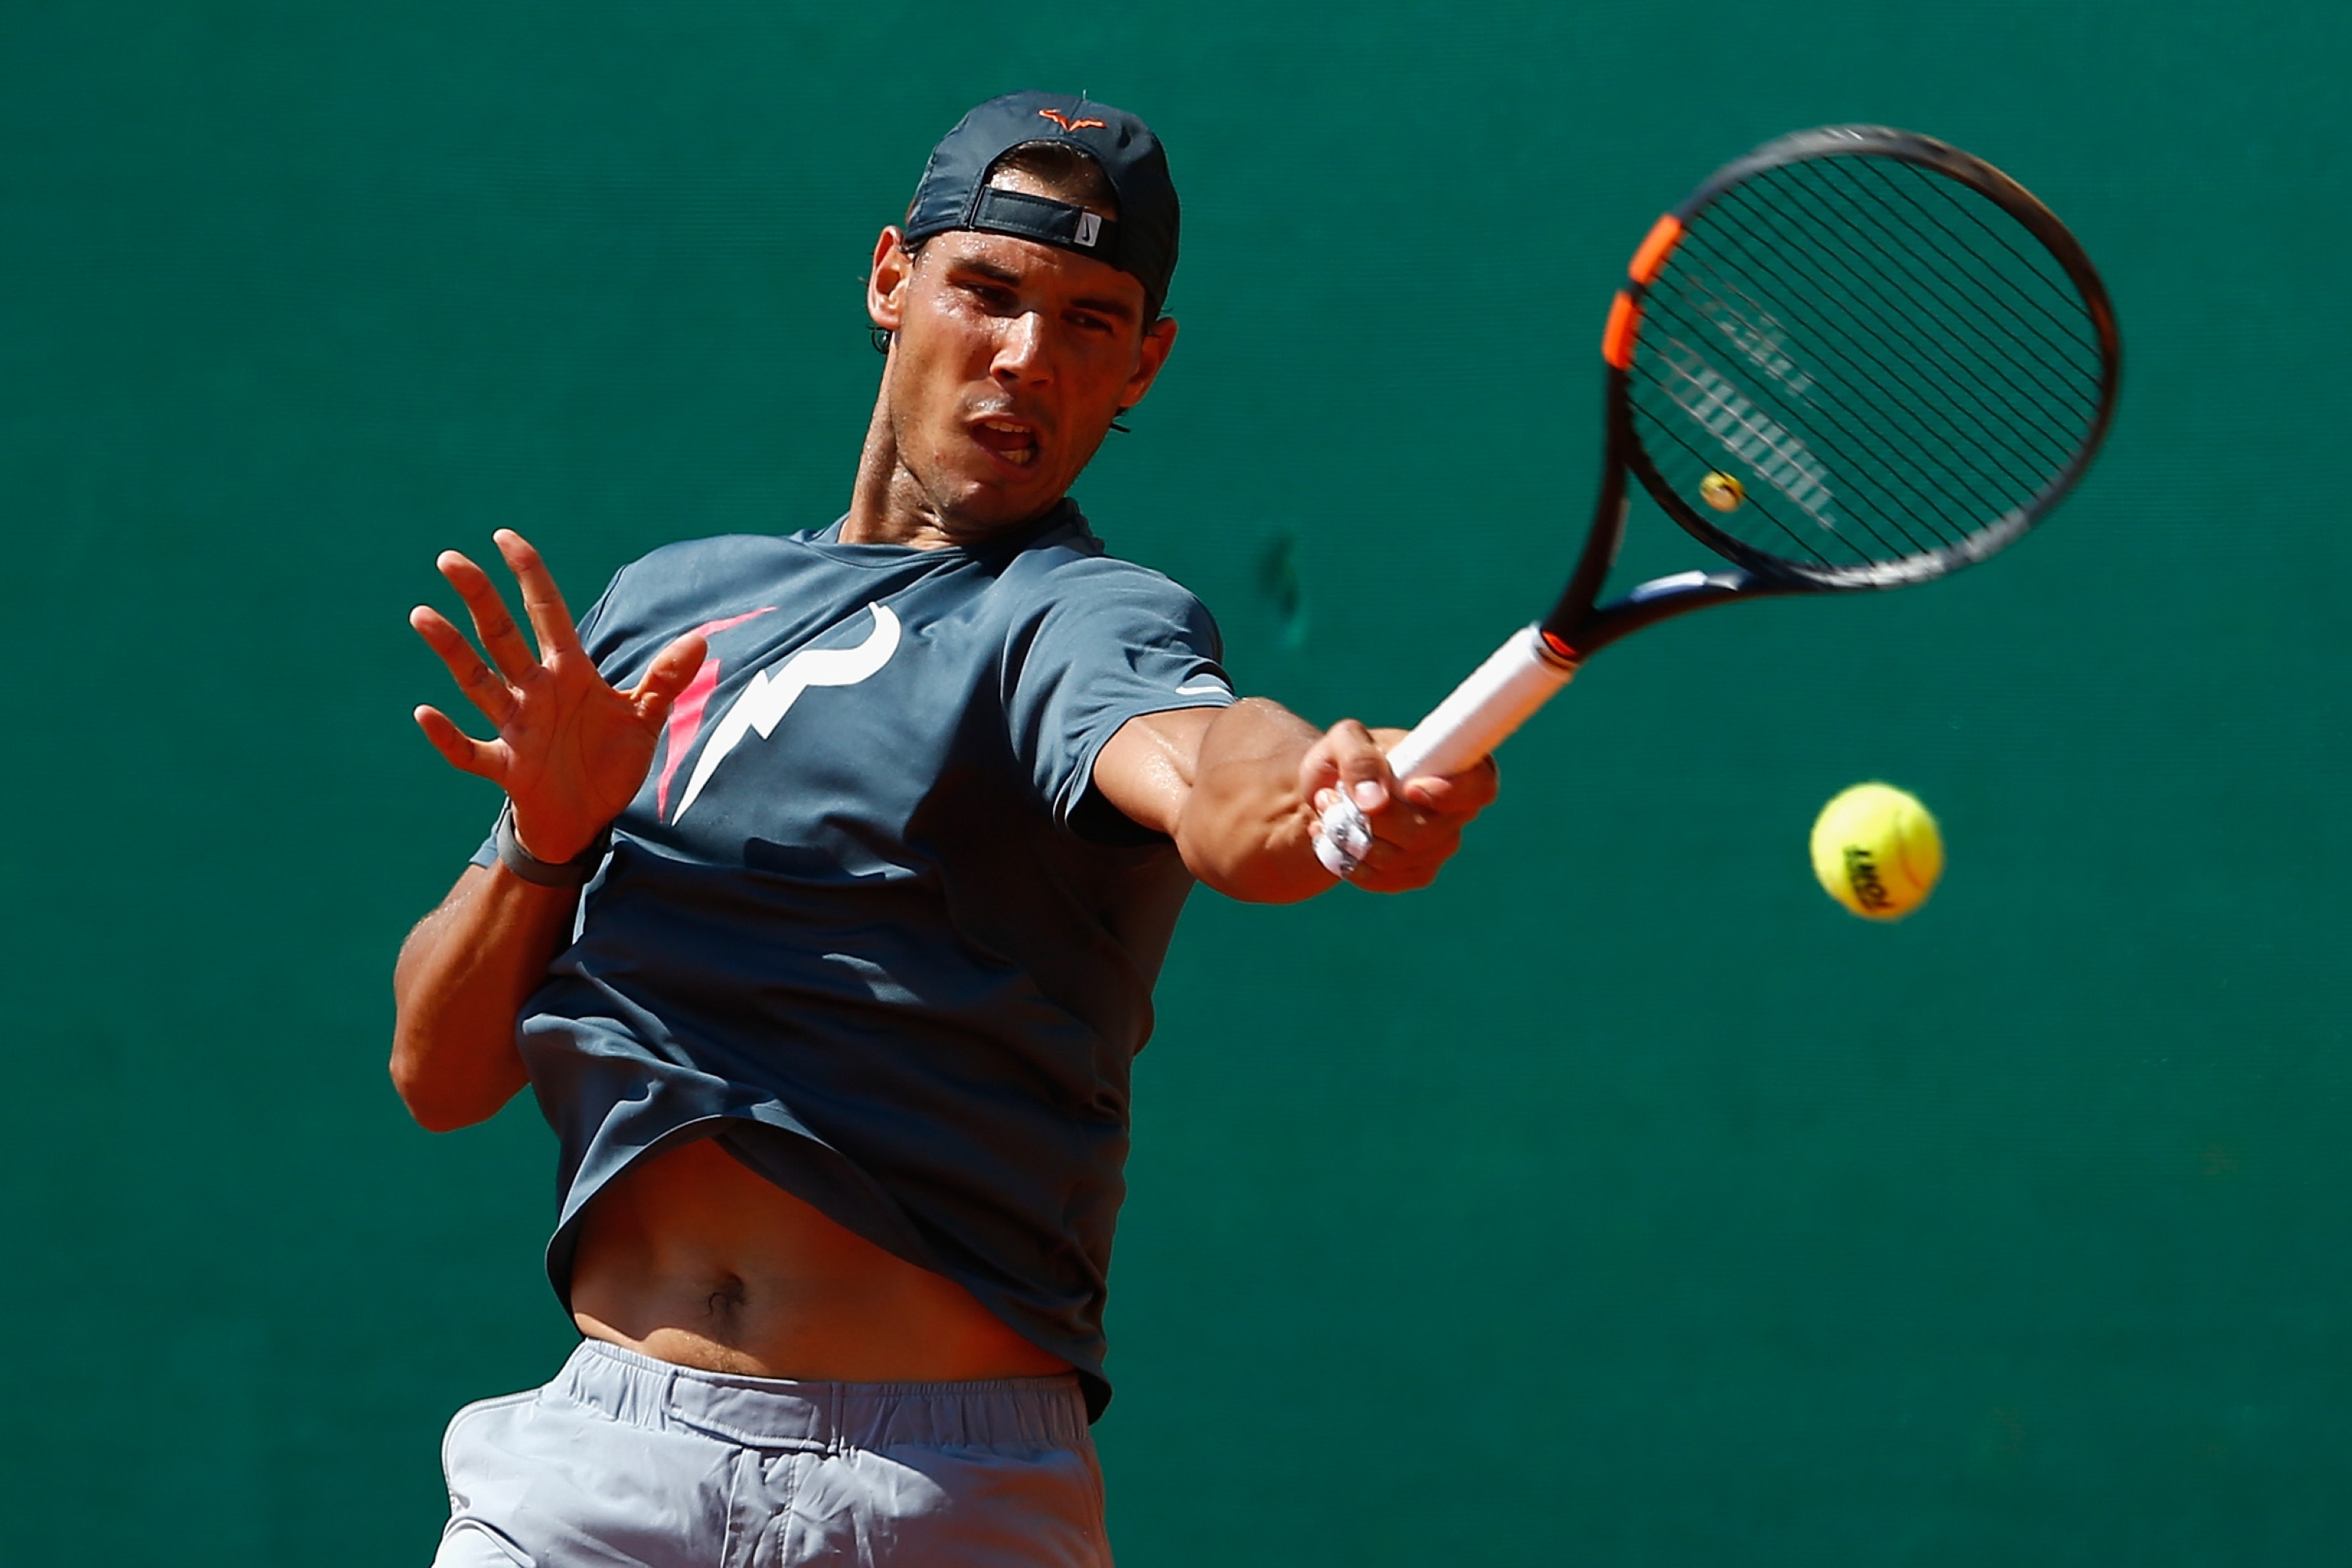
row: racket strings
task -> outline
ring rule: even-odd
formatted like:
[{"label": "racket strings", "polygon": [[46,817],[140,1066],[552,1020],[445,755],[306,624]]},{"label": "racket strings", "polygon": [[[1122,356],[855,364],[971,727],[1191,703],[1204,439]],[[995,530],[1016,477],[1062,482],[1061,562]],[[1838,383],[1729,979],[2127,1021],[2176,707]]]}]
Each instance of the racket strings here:
[{"label": "racket strings", "polygon": [[[2049,309],[2048,299],[2069,285],[2053,258],[2039,264],[1953,196],[1948,180],[1909,164],[1885,164],[1883,160],[1840,160],[1823,166],[1823,177],[1832,186],[1842,186],[1860,206],[1884,204],[1891,221],[1921,244],[1908,258],[1930,268],[1962,272],[1972,281],[1990,282],[2009,294],[2013,309],[1992,310],[1982,319],[2039,361],[2043,351],[2055,357],[2047,363],[2078,370],[2094,387],[2097,380],[2095,355],[2090,343],[2072,340],[2070,328]],[[1946,216],[1947,212],[1965,221],[1966,229],[1956,229]],[[2057,329],[2059,337],[2053,340],[2045,327]]]},{"label": "racket strings", "polygon": [[[1962,478],[1937,449],[1941,443],[1931,430],[1885,432],[1841,405],[1822,409],[1813,433],[1840,472],[1855,471],[1861,458],[1882,465],[1921,457],[1938,469],[1939,484]],[[1709,307],[1720,301],[1711,271],[1686,267],[1667,281],[1675,292],[1672,305],[1696,302],[1697,322],[1685,314],[1675,323],[1688,331],[1717,315]],[[1933,544],[1948,544],[1965,530],[1967,519],[1950,516],[1950,501],[1931,491],[1931,517],[1908,520],[1896,515],[1886,521],[1912,551],[1930,547],[1904,525],[1916,520],[1929,531]],[[1900,401],[1872,367],[1840,356],[1838,368],[1877,394],[1876,409],[1897,410]],[[1756,398],[1780,423],[1801,416],[1801,410],[1769,382],[1756,388]],[[1692,458],[1711,468],[1707,453],[1694,446],[1685,431],[1669,421],[1662,429]],[[1665,357],[1676,376],[1686,380],[1687,344],[1676,338]],[[1657,377],[1654,359],[1637,360],[1636,371],[1674,395],[1677,389]],[[1775,515],[1783,532],[1822,563],[1832,563]],[[1884,549],[1903,553],[1865,514],[1862,523]],[[1934,527],[1935,521],[1947,521],[1955,531],[1949,535]]]},{"label": "racket strings", "polygon": [[2038,398],[1995,368],[1992,374],[2006,384],[2007,392],[1986,377],[1985,326],[1976,322],[1966,331],[1935,308],[1964,306],[1969,286],[1922,276],[1873,237],[1869,225],[1848,209],[1841,212],[1832,199],[1830,209],[1849,242],[1875,253],[1879,265],[1869,265],[1870,257],[1850,261],[1835,249],[1818,254],[1808,246],[1808,236],[1794,223],[1783,225],[1777,206],[1768,219],[1780,237],[1809,262],[1824,254],[1828,259],[1811,275],[1893,353],[1879,359],[1896,385],[1916,381],[1921,368],[1941,369],[1956,377],[1947,388],[1955,398],[1968,396],[1977,405],[1977,429],[2032,470],[2047,465],[2049,454],[2020,450],[2011,432],[2044,428],[2064,399]]},{"label": "racket strings", "polygon": [[[2074,286],[2046,250],[2029,255],[2020,251],[2008,237],[1988,225],[1979,215],[1960,202],[1945,181],[1914,171],[1913,175],[1948,209],[2009,254],[2018,268],[2029,275],[2040,287],[2029,289],[2010,281],[2021,300],[2060,335],[2053,340],[2037,327],[2033,329],[2044,345],[2072,363],[2095,393],[2101,384],[2103,369],[2095,340],[2085,340],[2075,335],[2079,323],[2065,320],[2050,310],[2049,300],[2066,296]],[[1873,172],[1887,176],[1873,164]]]},{"label": "racket strings", "polygon": [[[1962,309],[1989,303],[1983,291],[1986,276],[2017,286],[1997,268],[1986,267],[1971,274],[1964,261],[1986,263],[1989,259],[1947,230],[1931,237],[1912,219],[1916,206],[1889,204],[1895,219],[1917,242],[1917,247],[1890,252],[1862,226],[1855,232],[1908,280]],[[2032,400],[2049,399],[2036,410],[2045,416],[2059,411],[2069,398],[2063,387],[2043,379],[2041,369],[2053,362],[2024,341],[2025,331],[2039,331],[2024,313],[1978,309],[1973,315],[1977,336],[1955,338],[1955,347],[1963,352],[1980,344],[1987,352],[1980,360],[2014,390]],[[2042,336],[2040,345],[2062,356],[2053,363],[2063,368],[2070,364],[2064,351]],[[2020,290],[2021,302],[2046,314],[2037,299]],[[2095,393],[2097,377],[2095,368],[2087,374],[2087,390]],[[1852,174],[1841,165],[1831,166],[1831,177]],[[1914,173],[1913,180],[1935,177]]]},{"label": "racket strings", "polygon": [[[1763,507],[1759,513],[1774,525],[1785,543],[1795,547],[1797,553],[1822,567],[1833,568],[1845,563],[1826,552],[1776,508]],[[1659,426],[1663,434],[1683,450],[1694,471],[1714,472],[1721,456],[1700,448],[1693,437],[1699,433],[1671,421]],[[1903,545],[1895,544],[1866,520],[1862,524],[1883,552],[1895,555],[1916,552],[1926,546],[1897,523],[1895,531],[1903,534]],[[1682,405],[1691,388],[1686,374],[1681,385],[1668,384],[1649,364],[1637,364],[1636,372]],[[1838,447],[1825,440],[1820,443],[1832,458],[1843,460],[1846,454]]]},{"label": "racket strings", "polygon": [[2080,288],[2032,232],[1980,192],[1938,172],[1899,160],[1842,154],[1775,166],[1731,187],[1690,218],[1682,242],[1651,286],[1633,363],[1635,430],[1658,473],[1679,497],[1696,498],[1712,475],[1739,479],[1728,510],[1708,521],[1751,548],[1799,564],[1832,568],[1878,564],[1965,546],[1972,536],[2013,521],[2074,460],[2098,423],[2106,378],[2102,342]]},{"label": "racket strings", "polygon": [[[1819,410],[1800,407],[1768,383],[1752,388],[1756,401],[1769,408],[1778,424],[1814,416],[1810,430],[1842,476],[1908,462],[1933,468],[1937,488],[1925,493],[1926,511],[1887,514],[1884,529],[1865,511],[1859,521],[1885,554],[1901,554],[1957,542],[1973,522],[1973,515],[1959,511],[1955,489],[1974,489],[1987,476],[1965,471],[1967,455],[1949,446],[1932,426],[1902,427],[1902,401],[1892,389],[1899,373],[1871,359],[1833,353],[1824,358],[1826,366],[1871,389],[1876,399],[1868,405],[1834,404]],[[1670,280],[1681,297],[1716,297],[1706,284],[1712,274],[1690,267]],[[1717,459],[1695,445],[1675,421],[1665,421],[1659,427],[1703,468],[1712,468]],[[1762,512],[1819,563],[1834,564],[1767,505]],[[1674,395],[1676,389],[1656,376],[1654,360],[1637,360],[1636,371]],[[1678,339],[1668,358],[1678,363],[1685,347]],[[1916,524],[1931,536],[1923,542],[1907,524]],[[1906,550],[1888,539],[1886,529],[1900,536]],[[1674,374],[1686,381],[1688,374],[1675,362]]]},{"label": "racket strings", "polygon": [[[1797,256],[1822,263],[1801,272],[1845,313],[1857,353],[1843,357],[1877,366],[1872,391],[1883,401],[1890,384],[1908,388],[1924,385],[1921,372],[1940,373],[1944,405],[1927,419],[1898,418],[1915,435],[1948,425],[1954,414],[1969,420],[1979,439],[1959,449],[1981,473],[1997,459],[2009,458],[2023,470],[2008,478],[2032,479],[2065,453],[2059,441],[2039,450],[2032,434],[2065,423],[2063,390],[2025,366],[2014,374],[2003,365],[2024,366],[2000,336],[2004,322],[1982,308],[1983,280],[1926,265],[1874,233],[1874,214],[1859,209],[1835,160],[1801,167],[1819,177],[1822,214],[1846,247],[1808,245],[1788,202],[1765,186],[1751,187],[1775,236]],[[1886,227],[1899,238],[1924,240],[1899,206]],[[1899,416],[1919,413],[1900,398],[1890,406]]]},{"label": "racket strings", "polygon": [[[1826,426],[1851,433],[1874,463],[1892,467],[1925,459],[1936,471],[1937,489],[1925,493],[1932,514],[1942,515],[1965,504],[1965,496],[1987,480],[2003,485],[2015,479],[2014,471],[1992,466],[1991,457],[1949,440],[1948,420],[1919,417],[1899,389],[1913,372],[1895,359],[1883,338],[1825,339],[1819,349],[1822,365],[1872,394],[1868,401],[1843,399],[1826,403],[1816,415]],[[1814,410],[1799,410],[1769,386],[1760,389],[1767,399],[1780,403],[1782,414],[1793,416]],[[1734,245],[1728,257],[1735,264],[1745,262],[1744,249]],[[1976,520],[1970,511],[1955,520],[1963,531]]]},{"label": "racket strings", "polygon": [[[1859,514],[1883,555],[1890,552],[1889,529],[1916,548],[1920,542],[1910,525],[1925,527],[1939,543],[1948,543],[1976,521],[1974,512],[1958,510],[1960,497],[2001,476],[1989,472],[1981,460],[1940,436],[1941,421],[1921,421],[1894,390],[1903,374],[1864,343],[1858,351],[1845,345],[1818,358],[1819,367],[1874,395],[1868,403],[1850,397],[1820,409],[1801,405],[1795,395],[1783,397],[1769,381],[1747,383],[1746,393],[1774,411],[1776,430],[1796,420],[1835,458],[1841,494],[1875,472],[1903,466],[1928,468],[1937,488],[1924,491],[1912,506],[1885,510],[1885,528],[1871,521],[1874,508]],[[1692,407],[1686,396],[1673,397],[1720,440],[1723,434],[1712,409]],[[1685,366],[1675,364],[1672,381],[1650,375],[1672,395],[1692,378]],[[1660,424],[1695,460],[1708,457],[1680,435],[1673,419]],[[1786,535],[1793,531],[1760,495],[1761,510]],[[1811,520],[1834,534],[1839,526],[1824,514]],[[1678,340],[1674,347],[1677,357],[1688,353],[1687,343]],[[1708,372],[1710,384],[1721,384],[1724,377]],[[1721,457],[1700,464],[1711,469]]]}]

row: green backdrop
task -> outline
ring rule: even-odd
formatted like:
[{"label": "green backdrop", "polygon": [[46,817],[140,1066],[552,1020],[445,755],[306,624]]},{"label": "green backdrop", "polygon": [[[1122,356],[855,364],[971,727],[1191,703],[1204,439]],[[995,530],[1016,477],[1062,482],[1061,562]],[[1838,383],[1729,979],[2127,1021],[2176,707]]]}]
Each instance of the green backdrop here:
[{"label": "green backdrop", "polygon": [[[1224,620],[1239,679],[1315,717],[1409,721],[1549,593],[1580,530],[1596,462],[1597,327],[1627,253],[1656,211],[1725,157],[1796,125],[1870,119],[1943,135],[2011,169],[2074,226],[2108,273],[2130,349],[2124,410],[2104,464],[2057,521],[1990,569],[1895,598],[1725,611],[1614,650],[1508,749],[1505,797],[1433,892],[1265,911],[1197,899],[1161,987],[1112,1307],[1118,1401],[1099,1429],[1126,1564],[2306,1564],[2351,1555],[2345,933],[2347,572],[2342,496],[2350,13],[2338,4],[1684,5],[1032,7],[236,0],[0,4],[0,510],[11,640],[0,1226],[10,1361],[0,1416],[0,1556],[21,1563],[422,1563],[441,1515],[436,1437],[458,1403],[542,1379],[568,1340],[537,1263],[551,1202],[551,1142],[529,1107],[444,1139],[408,1126],[383,1078],[393,950],[476,843],[494,797],[441,767],[405,717],[447,684],[403,623],[439,548],[522,527],[583,601],[617,563],[670,537],[821,523],[843,505],[877,368],[860,316],[859,271],[936,136],[972,100],[1021,85],[1083,89],[1155,121],[1188,196],[1180,349],[1160,390],[1079,491],[1114,546],[1194,585]],[[1866,927],[1811,885],[1804,833],[1831,792],[1880,775],[1921,792],[1948,831],[1947,885],[1911,922]],[[1685,561],[1654,531],[1633,566]]]}]

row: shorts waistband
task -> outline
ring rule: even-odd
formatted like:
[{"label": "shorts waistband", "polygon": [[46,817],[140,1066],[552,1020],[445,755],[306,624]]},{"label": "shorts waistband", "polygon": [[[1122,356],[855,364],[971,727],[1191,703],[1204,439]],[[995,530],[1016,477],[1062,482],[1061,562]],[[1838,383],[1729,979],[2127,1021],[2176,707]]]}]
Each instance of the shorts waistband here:
[{"label": "shorts waistband", "polygon": [[832,1452],[900,1445],[994,1447],[1020,1451],[1087,1447],[1086,1406],[1076,1375],[940,1383],[866,1383],[785,1380],[720,1373],[665,1363],[603,1341],[583,1339],[547,1389],[625,1424],[650,1429],[683,1427],[753,1447]]}]

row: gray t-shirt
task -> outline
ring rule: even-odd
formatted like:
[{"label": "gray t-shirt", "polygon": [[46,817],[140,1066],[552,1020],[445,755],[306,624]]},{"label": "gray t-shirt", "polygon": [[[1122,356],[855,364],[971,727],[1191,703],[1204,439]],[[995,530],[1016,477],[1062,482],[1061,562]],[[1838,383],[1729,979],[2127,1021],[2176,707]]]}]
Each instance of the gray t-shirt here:
[{"label": "gray t-shirt", "polygon": [[1097,752],[1132,717],[1232,701],[1214,625],[1197,599],[1159,574],[1110,558],[1067,502],[1014,539],[987,549],[843,545],[833,529],[787,537],[735,536],[667,546],[623,570],[583,623],[583,641],[608,679],[625,686],[680,632],[703,630],[710,651],[674,710],[643,789],[616,824],[612,856],[584,898],[578,935],[525,1008],[518,1037],[540,1104],[562,1142],[561,1220],[548,1254],[551,1279],[565,1293],[578,1215],[603,1184],[647,1152],[714,1134],[741,1162],[889,1251],[956,1279],[1018,1331],[1080,1369],[1095,1412],[1108,1400],[1101,1317],[1129,1131],[1129,1064],[1151,1030],[1150,992],[1191,880],[1171,843],[1129,823],[1089,790]]}]

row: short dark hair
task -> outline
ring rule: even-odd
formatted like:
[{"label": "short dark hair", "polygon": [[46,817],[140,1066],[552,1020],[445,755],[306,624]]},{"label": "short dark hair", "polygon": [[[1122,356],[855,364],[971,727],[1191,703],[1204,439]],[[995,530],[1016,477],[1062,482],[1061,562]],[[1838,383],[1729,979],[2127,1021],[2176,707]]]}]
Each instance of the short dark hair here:
[{"label": "short dark hair", "polygon": [[1006,151],[990,167],[985,184],[994,184],[1000,174],[1023,173],[1046,185],[1055,199],[1099,211],[1106,217],[1116,220],[1119,215],[1119,201],[1107,174],[1092,155],[1070,142],[1042,140],[1022,143]]}]

